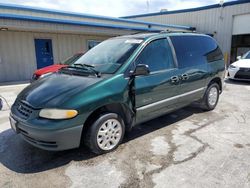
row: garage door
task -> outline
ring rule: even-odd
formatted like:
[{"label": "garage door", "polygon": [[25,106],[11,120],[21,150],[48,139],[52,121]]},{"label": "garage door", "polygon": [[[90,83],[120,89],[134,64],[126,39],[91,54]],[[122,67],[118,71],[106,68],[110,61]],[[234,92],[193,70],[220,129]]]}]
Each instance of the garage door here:
[{"label": "garage door", "polygon": [[233,35],[239,35],[246,34],[250,34],[250,22],[249,24],[250,18],[250,14],[243,14],[245,15],[240,15],[234,16],[233,31]]}]

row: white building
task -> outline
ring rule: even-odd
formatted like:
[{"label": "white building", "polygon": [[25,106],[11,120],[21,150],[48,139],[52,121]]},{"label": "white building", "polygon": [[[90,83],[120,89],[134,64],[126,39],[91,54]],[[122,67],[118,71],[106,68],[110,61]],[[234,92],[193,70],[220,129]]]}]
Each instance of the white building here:
[{"label": "white building", "polygon": [[57,63],[79,51],[87,51],[88,47],[98,42],[114,36],[122,35],[139,32],[155,32],[168,29],[181,30],[190,30],[192,27],[164,24],[160,24],[148,22],[101,16],[97,16],[86,14],[78,14],[70,12],[63,12],[52,10],[13,5],[0,4],[0,82],[27,80],[31,78],[33,72],[37,69],[38,65],[43,66],[44,61],[47,65]]},{"label": "white building", "polygon": [[[227,63],[231,62],[235,60],[237,55],[240,55],[246,51],[250,50],[250,0],[239,0],[230,2],[229,2],[202,7],[182,10],[168,11],[164,10],[160,12],[138,15],[123,17],[132,20],[153,22],[163,24],[173,24],[188,25],[196,28],[197,32],[199,32],[213,35],[218,42],[222,49],[224,53]],[[167,8],[166,6],[161,8]]]}]

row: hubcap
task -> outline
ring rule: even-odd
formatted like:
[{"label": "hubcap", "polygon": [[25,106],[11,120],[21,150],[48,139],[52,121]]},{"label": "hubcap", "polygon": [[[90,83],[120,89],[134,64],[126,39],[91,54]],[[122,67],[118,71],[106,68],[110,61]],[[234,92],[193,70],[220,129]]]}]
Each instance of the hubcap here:
[{"label": "hubcap", "polygon": [[208,99],[209,104],[212,106],[214,106],[216,104],[218,96],[218,92],[217,88],[213,87],[212,87],[209,92]]},{"label": "hubcap", "polygon": [[114,148],[119,142],[121,138],[122,134],[122,128],[121,124],[118,120],[114,119],[109,119],[102,124],[98,131],[97,136],[97,142],[99,147],[103,150],[110,150]]}]

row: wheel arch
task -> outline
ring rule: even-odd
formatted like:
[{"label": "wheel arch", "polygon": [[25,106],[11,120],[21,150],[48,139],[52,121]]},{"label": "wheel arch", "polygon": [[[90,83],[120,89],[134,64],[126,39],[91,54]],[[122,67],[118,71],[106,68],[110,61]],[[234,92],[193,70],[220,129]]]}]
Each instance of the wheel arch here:
[{"label": "wheel arch", "polygon": [[219,90],[221,94],[222,90],[222,81],[220,77],[216,77],[212,79],[211,79],[209,83],[208,84],[208,88],[211,84],[216,83],[219,85]]},{"label": "wheel arch", "polygon": [[87,130],[101,114],[108,113],[115,113],[121,116],[124,121],[125,126],[126,130],[127,131],[131,130],[134,120],[134,114],[130,108],[129,109],[128,105],[120,103],[109,103],[111,104],[107,104],[96,109],[89,115],[84,123],[82,135],[84,135],[84,134]]}]

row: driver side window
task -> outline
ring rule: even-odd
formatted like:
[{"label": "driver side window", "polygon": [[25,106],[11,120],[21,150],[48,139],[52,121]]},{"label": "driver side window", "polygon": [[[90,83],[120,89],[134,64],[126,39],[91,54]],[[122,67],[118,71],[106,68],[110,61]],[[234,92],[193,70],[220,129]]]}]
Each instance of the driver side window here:
[{"label": "driver side window", "polygon": [[151,72],[153,72],[167,69],[174,68],[174,63],[171,49],[168,43],[167,39],[160,39],[153,41],[146,46],[143,50],[139,56],[136,61],[136,64],[145,64],[149,66],[150,73]]}]

